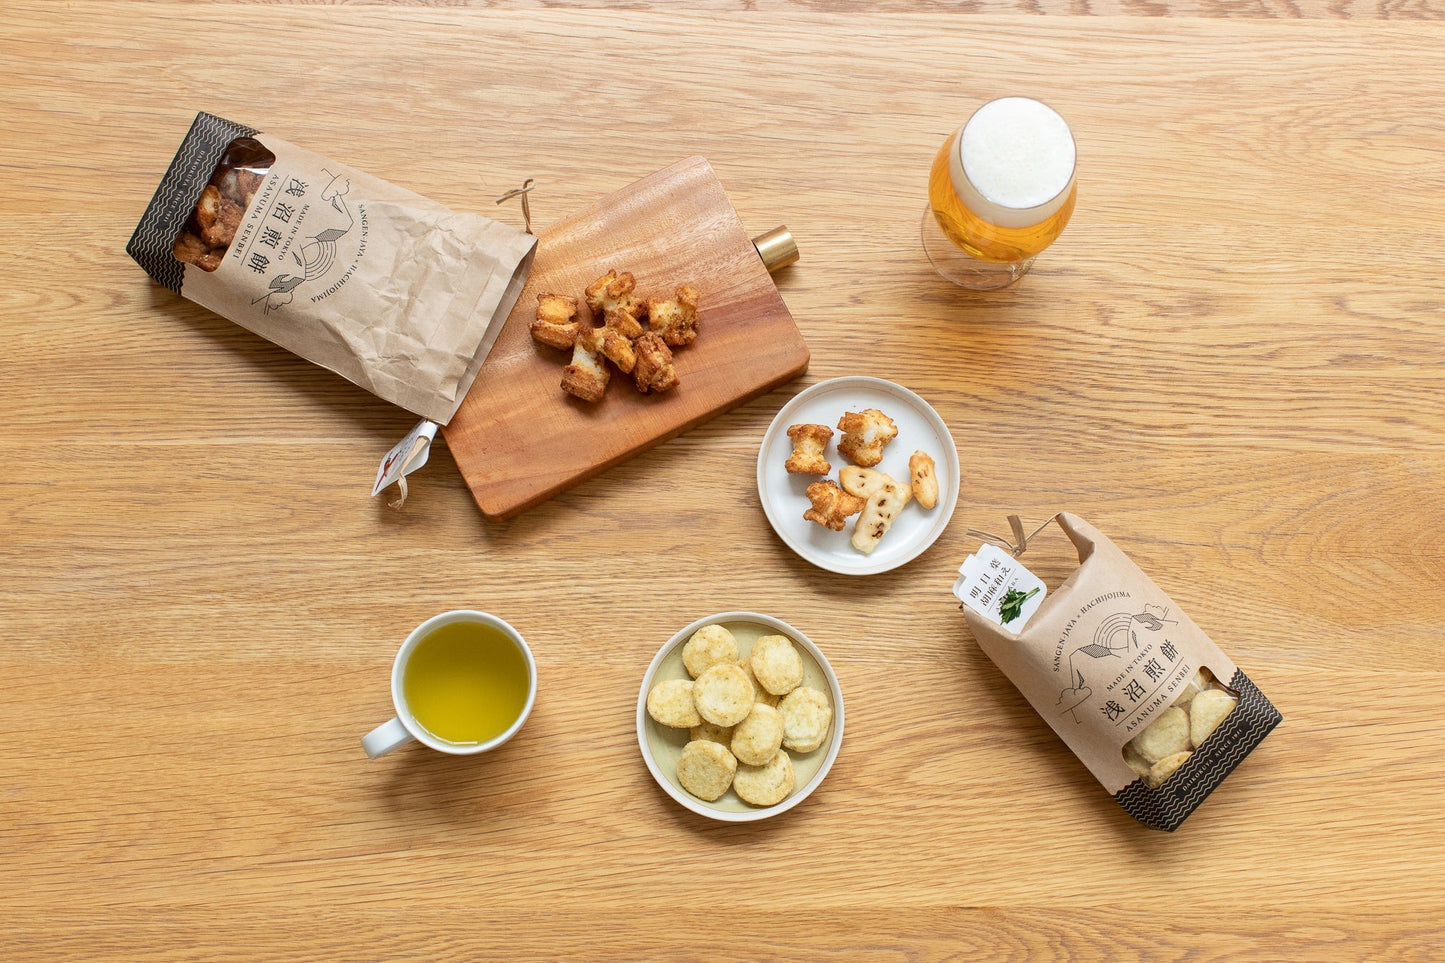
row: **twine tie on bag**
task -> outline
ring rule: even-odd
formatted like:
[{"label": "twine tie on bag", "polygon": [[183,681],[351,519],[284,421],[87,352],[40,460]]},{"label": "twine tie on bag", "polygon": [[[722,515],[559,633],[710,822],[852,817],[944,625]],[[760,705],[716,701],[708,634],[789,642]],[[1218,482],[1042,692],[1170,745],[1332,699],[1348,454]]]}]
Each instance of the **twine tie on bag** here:
[{"label": "twine tie on bag", "polygon": [[1031,533],[1025,534],[1020,515],[1007,515],[1014,538],[1012,542],[1008,538],[971,528],[966,531],[967,536],[981,539],[1007,549],[1014,558],[1019,558],[1024,554],[1030,541],[1036,537],[1063,513],[1059,512],[1050,516]]},{"label": "twine tie on bag", "polygon": [[499,205],[509,200],[520,197],[525,230],[527,234],[534,234],[531,224],[529,200],[528,196],[534,185],[534,178],[527,178],[521,187],[507,192],[496,199],[495,203]]}]

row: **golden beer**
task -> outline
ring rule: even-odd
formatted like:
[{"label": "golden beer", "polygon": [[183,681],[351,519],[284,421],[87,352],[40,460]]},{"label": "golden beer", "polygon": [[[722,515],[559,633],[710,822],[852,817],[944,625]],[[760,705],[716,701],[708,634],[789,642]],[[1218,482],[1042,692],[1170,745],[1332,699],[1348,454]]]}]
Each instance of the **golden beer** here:
[{"label": "golden beer", "polygon": [[924,222],[924,246],[940,273],[964,286],[982,288],[1003,286],[1025,273],[1032,259],[1058,237],[1070,219],[1076,201],[1075,148],[1072,134],[1063,118],[1039,101],[1015,97],[986,103],[944,143],[934,158],[929,179],[929,213]]}]

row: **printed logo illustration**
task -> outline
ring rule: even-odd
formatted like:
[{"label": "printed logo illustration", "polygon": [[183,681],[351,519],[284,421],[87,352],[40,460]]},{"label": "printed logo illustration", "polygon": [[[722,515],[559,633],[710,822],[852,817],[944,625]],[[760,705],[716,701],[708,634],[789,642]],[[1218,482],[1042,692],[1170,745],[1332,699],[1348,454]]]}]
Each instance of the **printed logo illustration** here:
[{"label": "printed logo illustration", "polygon": [[[1123,612],[1106,617],[1096,631],[1093,641],[1072,651],[1067,660],[1070,686],[1062,690],[1057,704],[1061,712],[1070,714],[1077,725],[1080,721],[1076,711],[1093,697],[1093,691],[1075,660],[1080,656],[1088,657],[1083,666],[1099,665],[1099,660],[1124,659],[1131,654],[1138,651],[1142,643],[1162,634],[1166,625],[1177,625],[1177,621],[1167,620],[1168,608],[1146,604],[1144,613],[1134,614]],[[1107,671],[1114,671],[1112,663],[1107,663]],[[1142,641],[1140,631],[1148,633]]]},{"label": "printed logo illustration", "polygon": [[[339,175],[333,175],[319,197],[333,209],[347,218],[346,226],[327,228],[310,237],[288,253],[300,270],[300,274],[280,273],[270,278],[268,294],[251,302],[255,304],[265,300],[265,314],[291,303],[296,289],[305,283],[324,277],[333,267],[337,258],[337,242],[355,227],[355,217],[343,199],[350,189],[350,182]],[[294,207],[285,203],[277,203],[270,216],[286,224],[294,213]],[[297,198],[304,197],[307,185],[293,178],[285,193]]]}]

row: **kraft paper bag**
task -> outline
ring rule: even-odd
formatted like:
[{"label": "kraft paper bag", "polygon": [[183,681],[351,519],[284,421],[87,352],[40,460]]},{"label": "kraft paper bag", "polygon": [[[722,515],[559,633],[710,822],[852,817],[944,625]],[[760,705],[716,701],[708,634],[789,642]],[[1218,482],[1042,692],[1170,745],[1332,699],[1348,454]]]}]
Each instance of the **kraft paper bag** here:
[{"label": "kraft paper bag", "polygon": [[447,424],[463,401],[521,291],[535,250],[536,238],[479,215],[456,212],[416,194],[268,134],[201,112],[196,118],[127,247],[128,253],[159,283],[387,400],[429,420]]},{"label": "kraft paper bag", "polygon": [[[1235,663],[1107,537],[1078,516],[1063,512],[1054,519],[1078,552],[1079,566],[1057,589],[1039,598],[1030,589],[1043,584],[1016,561],[1028,544],[1016,517],[1011,518],[1018,541],[1013,558],[989,546],[966,562],[954,591],[979,646],[1122,807],[1150,828],[1172,831],[1184,822],[1281,720],[1281,715]],[[1216,693],[1198,704],[1201,678]],[[1187,725],[1204,737],[1194,746]],[[1141,754],[1168,754],[1156,762]],[[1208,731],[1219,711],[1229,712]]]}]

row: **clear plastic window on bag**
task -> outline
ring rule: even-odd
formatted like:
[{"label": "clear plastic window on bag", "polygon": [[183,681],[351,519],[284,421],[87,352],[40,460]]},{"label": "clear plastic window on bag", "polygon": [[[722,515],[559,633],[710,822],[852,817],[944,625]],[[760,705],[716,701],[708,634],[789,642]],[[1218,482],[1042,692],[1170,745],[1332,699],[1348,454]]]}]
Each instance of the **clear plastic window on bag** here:
[{"label": "clear plastic window on bag", "polygon": [[232,141],[221,158],[189,217],[174,242],[173,253],[176,259],[209,272],[215,271],[234,239],[242,219],[268,171],[275,162],[275,156],[253,137],[243,137]]},{"label": "clear plastic window on bag", "polygon": [[1167,710],[1123,747],[1123,758],[1130,767],[1151,788],[1157,788],[1165,783],[1207,739],[1238,704],[1238,695],[1218,682],[1208,668],[1200,668]]}]

